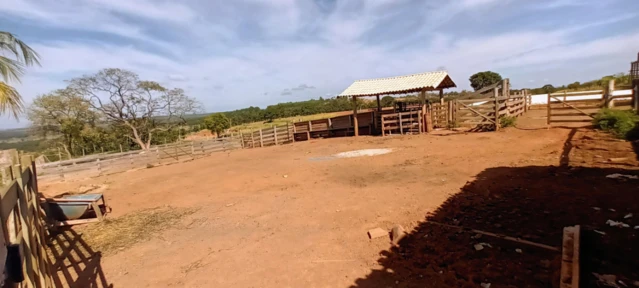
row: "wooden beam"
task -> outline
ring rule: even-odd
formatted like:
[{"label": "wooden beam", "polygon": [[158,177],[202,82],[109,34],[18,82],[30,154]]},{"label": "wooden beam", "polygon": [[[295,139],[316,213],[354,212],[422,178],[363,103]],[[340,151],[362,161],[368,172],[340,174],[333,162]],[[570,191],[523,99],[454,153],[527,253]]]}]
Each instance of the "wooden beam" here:
[{"label": "wooden beam", "polygon": [[359,131],[357,115],[357,106],[356,97],[354,96],[352,97],[353,101],[353,117],[354,135],[355,137],[359,136]]},{"label": "wooden beam", "polygon": [[610,108],[612,107],[612,101],[613,93],[615,89],[615,80],[613,79],[611,80],[609,80],[608,87],[605,100],[605,107]]},{"label": "wooden beam", "polygon": [[381,112],[382,110],[381,104],[380,95],[376,95],[377,106],[378,108],[378,112]]},{"label": "wooden beam", "polygon": [[[443,105],[444,103],[444,97],[443,88],[441,89],[439,89],[440,104]],[[421,92],[425,93],[424,91]]]},{"label": "wooden beam", "polygon": [[549,128],[551,123],[551,98],[550,94],[551,93],[547,94],[547,128]]},{"label": "wooden beam", "polygon": [[499,131],[499,113],[500,109],[499,100],[498,89],[496,86],[494,90],[495,102],[495,122],[494,120],[495,127],[495,131]]},{"label": "wooden beam", "polygon": [[634,105],[633,105],[635,110],[638,115],[639,113],[639,84],[637,85],[635,85],[634,90],[634,102],[633,100]]}]

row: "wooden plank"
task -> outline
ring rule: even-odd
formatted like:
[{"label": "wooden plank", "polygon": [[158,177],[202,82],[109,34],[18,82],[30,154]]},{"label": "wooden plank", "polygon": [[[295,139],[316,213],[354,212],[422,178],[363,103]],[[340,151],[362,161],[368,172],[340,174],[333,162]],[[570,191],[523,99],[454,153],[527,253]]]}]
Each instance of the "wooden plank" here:
[{"label": "wooden plank", "polygon": [[260,142],[260,147],[263,147],[264,145],[263,140],[262,129],[259,130]]},{"label": "wooden plank", "polygon": [[1,203],[0,208],[0,215],[2,222],[2,224],[7,223],[7,220],[17,204],[18,198],[18,184],[16,180],[13,180],[9,185],[4,187],[0,187],[3,189],[1,193],[0,199]]},{"label": "wooden plank", "polygon": [[592,123],[592,120],[586,119],[564,119],[560,120],[551,120],[550,123]]},{"label": "wooden plank", "polygon": [[494,98],[492,97],[490,98],[486,98],[472,99],[456,100],[458,103],[469,104],[480,102],[493,101],[494,101]]},{"label": "wooden plank", "polygon": [[560,92],[548,94],[552,97],[556,97],[559,96],[564,97],[568,97],[589,96],[594,96],[601,95],[601,96],[603,100],[603,95],[605,94],[603,90],[598,90],[594,91],[588,91],[568,92]]}]

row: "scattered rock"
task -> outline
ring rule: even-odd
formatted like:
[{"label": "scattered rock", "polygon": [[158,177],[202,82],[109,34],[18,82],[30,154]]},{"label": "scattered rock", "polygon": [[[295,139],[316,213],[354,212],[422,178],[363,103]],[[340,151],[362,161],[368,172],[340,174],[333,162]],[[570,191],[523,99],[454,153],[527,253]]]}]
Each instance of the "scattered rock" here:
[{"label": "scattered rock", "polygon": [[491,283],[482,283],[479,285],[483,288],[489,288],[491,287]]},{"label": "scattered rock", "polygon": [[487,247],[492,248],[492,247],[490,244],[486,243],[482,243],[484,242],[476,244],[475,243],[474,247],[476,251],[480,251],[484,249],[484,247]]},{"label": "scattered rock", "polygon": [[230,207],[234,205],[236,203],[230,203],[225,205],[227,206],[225,207]]},{"label": "scattered rock", "polygon": [[515,249],[516,252],[521,254],[523,252],[522,249]]},{"label": "scattered rock", "polygon": [[639,225],[638,225],[633,228],[635,229],[639,229]]},{"label": "scattered rock", "polygon": [[608,210],[611,212],[616,212],[616,210],[611,208]]},{"label": "scattered rock", "polygon": [[283,178],[287,178],[289,176],[287,175],[283,175]]},{"label": "scattered rock", "polygon": [[598,207],[592,207],[594,210],[599,211],[602,209]]},{"label": "scattered rock", "polygon": [[630,213],[626,215],[625,214],[624,219],[632,218],[634,216],[632,215],[634,214]]},{"label": "scattered rock", "polygon": [[619,222],[611,220],[607,220],[606,223],[607,224],[611,226],[611,227],[615,227],[626,228],[631,227],[627,224],[622,222]]},{"label": "scattered rock", "polygon": [[388,236],[388,232],[385,230],[378,227],[379,228],[375,228],[368,231],[368,235],[370,239],[374,239],[386,236]]},{"label": "scattered rock", "polygon": [[592,230],[595,232],[602,235],[606,235],[606,233],[602,231],[596,230]]},{"label": "scattered rock", "polygon": [[477,233],[479,234],[474,235],[473,238],[475,239],[479,239],[484,235]]},{"label": "scattered rock", "polygon": [[391,231],[392,243],[396,245],[397,245],[402,238],[406,235],[405,230],[401,225],[395,225],[392,229]]}]

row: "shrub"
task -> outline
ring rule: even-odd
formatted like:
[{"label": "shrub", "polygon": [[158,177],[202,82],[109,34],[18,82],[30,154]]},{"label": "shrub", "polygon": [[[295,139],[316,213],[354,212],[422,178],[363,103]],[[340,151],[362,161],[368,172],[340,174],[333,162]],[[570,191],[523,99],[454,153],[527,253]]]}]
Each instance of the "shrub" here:
[{"label": "shrub", "polygon": [[504,117],[500,118],[500,126],[503,127],[512,127],[516,125],[517,118],[513,116],[502,116]]},{"label": "shrub", "polygon": [[639,129],[638,127],[639,117],[634,111],[624,110],[602,109],[595,116],[593,123],[596,128],[609,132],[616,136],[616,137],[629,140],[639,138]]}]

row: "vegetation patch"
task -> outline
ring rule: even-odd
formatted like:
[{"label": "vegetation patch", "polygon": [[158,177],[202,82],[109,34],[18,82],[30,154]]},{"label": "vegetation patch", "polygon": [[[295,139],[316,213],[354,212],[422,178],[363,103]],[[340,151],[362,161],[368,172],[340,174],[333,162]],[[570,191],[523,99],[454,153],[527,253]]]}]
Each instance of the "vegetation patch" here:
[{"label": "vegetation patch", "polygon": [[501,118],[500,119],[500,126],[505,128],[506,127],[513,127],[516,125],[517,119],[516,117],[512,116],[505,116]]},{"label": "vegetation patch", "polygon": [[603,109],[597,113],[593,121],[596,128],[609,132],[619,138],[630,140],[639,139],[639,129],[638,125],[639,121],[639,117],[634,111],[624,110]]},{"label": "vegetation patch", "polygon": [[83,238],[92,249],[104,253],[112,252],[126,249],[139,242],[146,241],[158,233],[179,223],[182,218],[195,212],[197,209],[185,209],[167,206],[163,207],[143,210],[131,213],[115,218],[107,218],[103,221],[83,227],[79,232],[82,232]]}]

